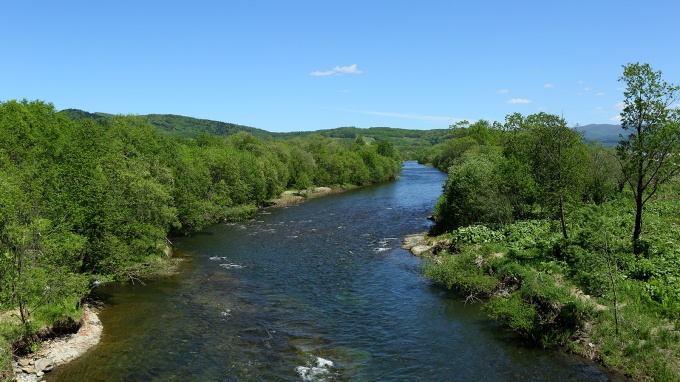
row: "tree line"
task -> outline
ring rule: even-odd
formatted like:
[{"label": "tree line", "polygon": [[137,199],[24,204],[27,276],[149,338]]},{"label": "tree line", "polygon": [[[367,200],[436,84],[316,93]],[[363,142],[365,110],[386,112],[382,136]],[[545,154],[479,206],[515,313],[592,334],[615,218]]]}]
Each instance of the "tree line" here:
[{"label": "tree line", "polygon": [[40,322],[56,322],[77,313],[79,303],[94,278],[135,278],[142,265],[164,256],[168,250],[168,234],[185,234],[226,219],[244,219],[287,189],[304,190],[316,186],[338,187],[369,184],[394,179],[401,168],[401,158],[387,140],[368,145],[360,137],[349,145],[317,135],[289,140],[261,139],[242,131],[226,137],[200,134],[194,139],[161,136],[147,118],[136,116],[108,116],[104,118],[71,118],[55,110],[52,104],[39,101],[12,101],[0,103],[0,309],[16,313],[28,333],[37,329]]},{"label": "tree line", "polygon": [[[504,122],[463,122],[450,127],[455,137],[423,153],[420,159],[449,173],[436,207],[434,232],[439,234],[434,257],[426,262],[425,273],[434,280],[460,292],[470,300],[489,298],[482,310],[521,335],[544,345],[566,344],[570,350],[601,361],[640,379],[677,380],[680,336],[680,232],[677,219],[680,209],[678,174],[680,170],[680,87],[666,82],[647,63],[625,65],[620,81],[625,84],[621,139],[616,148],[606,148],[598,143],[584,141],[582,133],[569,127],[563,116],[541,113],[525,116],[516,113],[507,116]],[[576,332],[589,338],[588,342],[577,339]]]}]

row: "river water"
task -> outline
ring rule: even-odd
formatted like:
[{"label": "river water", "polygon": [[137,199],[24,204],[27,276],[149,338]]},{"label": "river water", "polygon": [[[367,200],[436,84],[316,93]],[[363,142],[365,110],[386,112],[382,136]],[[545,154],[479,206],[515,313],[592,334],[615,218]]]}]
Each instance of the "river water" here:
[{"label": "river water", "polygon": [[47,374],[48,381],[519,381],[605,381],[617,379],[593,364],[558,351],[546,351],[522,344],[513,335],[480,314],[479,304],[465,304],[460,297],[433,284],[420,274],[420,260],[400,247],[404,235],[426,231],[430,223],[425,218],[431,213],[445,177],[440,171],[406,161],[401,176],[397,181],[316,199],[288,208],[263,210],[253,221],[215,225],[196,235],[176,240],[176,254],[186,259],[179,275],[137,285],[108,284],[96,290],[96,294],[109,305],[99,314],[104,325],[103,341],[84,356]]}]

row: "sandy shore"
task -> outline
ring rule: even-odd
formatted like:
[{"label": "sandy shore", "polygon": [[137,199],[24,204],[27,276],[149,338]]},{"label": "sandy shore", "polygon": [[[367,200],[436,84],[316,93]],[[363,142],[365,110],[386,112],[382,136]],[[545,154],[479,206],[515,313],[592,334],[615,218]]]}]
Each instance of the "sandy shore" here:
[{"label": "sandy shore", "polygon": [[14,381],[41,381],[45,373],[50,371],[54,367],[68,362],[79,357],[100,341],[102,332],[102,325],[96,312],[88,307],[83,308],[83,315],[81,319],[81,326],[77,333],[59,337],[46,341],[42,345],[41,349],[36,353],[15,360],[13,366],[15,375]]}]

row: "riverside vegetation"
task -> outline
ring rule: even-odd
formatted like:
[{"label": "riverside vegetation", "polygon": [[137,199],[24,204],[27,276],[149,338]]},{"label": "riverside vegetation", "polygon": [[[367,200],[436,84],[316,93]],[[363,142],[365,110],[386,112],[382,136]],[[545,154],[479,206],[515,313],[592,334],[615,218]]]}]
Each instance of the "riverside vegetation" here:
[{"label": "riverside vegetation", "polygon": [[192,138],[163,136],[145,117],[108,115],[97,118],[74,118],[67,113],[57,112],[51,104],[39,101],[11,101],[0,103],[0,311],[0,380],[11,380],[13,352],[34,351],[40,337],[50,334],[50,330],[78,321],[81,314],[81,302],[93,283],[106,279],[135,280],[171,264],[169,234],[187,234],[218,221],[246,219],[288,188],[303,193],[314,186],[343,187],[381,182],[395,178],[401,168],[401,156],[386,139],[368,144],[359,137],[346,144],[317,135],[287,140],[261,139],[241,130],[227,137],[199,134]]},{"label": "riverside vegetation", "polygon": [[584,141],[577,130],[568,128],[563,117],[542,113],[526,116],[515,114],[507,116],[504,123],[479,122],[451,126],[454,137],[424,153],[419,160],[449,172],[443,193],[436,206],[432,257],[426,258],[425,275],[461,293],[469,302],[486,298],[483,311],[525,339],[546,346],[561,346],[640,380],[680,381],[680,205],[677,173],[680,169],[680,111],[677,106],[680,87],[668,84],[646,64],[628,64],[620,80],[626,85],[620,144],[615,149]]}]

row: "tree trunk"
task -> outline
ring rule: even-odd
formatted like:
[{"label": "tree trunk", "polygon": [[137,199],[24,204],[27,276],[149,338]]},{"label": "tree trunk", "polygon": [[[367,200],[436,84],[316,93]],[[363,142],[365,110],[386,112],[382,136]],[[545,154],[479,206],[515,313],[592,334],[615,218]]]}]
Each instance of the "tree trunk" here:
[{"label": "tree trunk", "polygon": [[568,240],[568,235],[566,226],[565,215],[564,213],[563,198],[561,194],[559,200],[560,217],[563,236],[565,240]]},{"label": "tree trunk", "polygon": [[636,198],[636,206],[635,225],[633,239],[634,242],[637,242],[640,238],[641,233],[642,213],[642,198],[640,194]]},{"label": "tree trunk", "polygon": [[643,201],[641,193],[636,196],[636,207],[635,222],[633,238],[633,249],[635,254],[640,254],[644,252],[644,250],[640,244],[641,229],[642,221]]},{"label": "tree trunk", "polygon": [[642,171],[642,163],[640,160],[638,171],[635,198],[636,207],[635,224],[633,238],[633,248],[635,254],[639,254],[643,251],[640,245],[639,246],[639,241],[641,234],[642,217],[644,200],[643,198],[644,184],[643,186],[644,177]]}]

